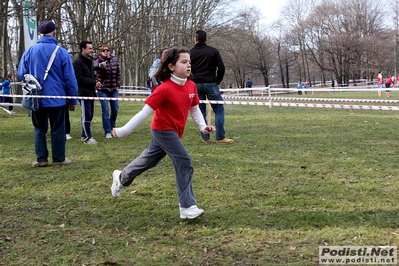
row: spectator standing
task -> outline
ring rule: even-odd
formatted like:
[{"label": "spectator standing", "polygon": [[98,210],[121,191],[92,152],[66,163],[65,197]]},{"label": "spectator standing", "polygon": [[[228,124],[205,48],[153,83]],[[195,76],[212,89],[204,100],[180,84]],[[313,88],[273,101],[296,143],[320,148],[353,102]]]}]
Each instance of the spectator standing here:
[{"label": "spectator standing", "polygon": [[113,133],[114,137],[125,137],[152,115],[154,114],[151,126],[151,131],[152,139],[148,148],[144,150],[141,154],[122,170],[115,170],[112,175],[113,181],[111,188],[112,196],[119,197],[122,189],[132,183],[135,178],[143,172],[155,166],[167,155],[171,158],[175,169],[176,183],[178,193],[180,216],[181,219],[193,219],[203,214],[204,210],[197,208],[197,204],[192,188],[192,179],[194,172],[192,161],[181,141],[189,112],[198,126],[201,132],[208,133],[216,129],[211,125],[206,125],[205,121],[198,106],[199,100],[195,84],[189,80],[191,67],[189,49],[177,47],[168,50],[163,58],[156,76],[162,83],[145,101],[145,105],[142,110],[138,113],[125,125],[121,128],[114,128]]},{"label": "spectator standing", "polygon": [[[92,60],[92,55],[93,51],[92,42],[85,40],[79,44],[80,50],[78,57],[74,60],[73,64],[78,85],[78,95],[88,97],[96,97],[96,89],[99,89],[101,87],[101,83],[97,81],[94,70],[94,66]],[[91,123],[93,118],[94,112],[94,99],[81,99],[79,101],[81,106],[82,120],[82,136],[81,140],[86,144],[97,144],[97,141],[92,137],[91,130]]]},{"label": "spectator standing", "polygon": [[[383,87],[383,80],[382,71],[379,71],[377,77],[377,85],[378,89],[384,88]],[[378,90],[378,96],[381,97],[382,95],[382,91],[380,90]]]},{"label": "spectator standing", "polygon": [[154,61],[152,65],[149,70],[149,74],[148,74],[150,82],[151,92],[153,92],[156,87],[160,85],[160,81],[159,81],[154,77],[160,65],[162,56],[167,50],[169,48],[165,47],[161,49],[158,56],[157,57]]},{"label": "spectator standing", "polygon": [[298,94],[298,95],[302,95],[302,85],[301,81],[298,81],[297,85],[296,86]]},{"label": "spectator standing", "polygon": [[147,86],[147,90],[152,91],[152,84],[151,80],[149,76],[147,76],[147,82],[146,80]]},{"label": "spectator standing", "polygon": [[391,97],[390,92],[390,90],[388,90],[391,86],[394,86],[395,78],[393,75],[385,81],[385,86],[387,90],[385,92],[385,93],[388,98]]},{"label": "spectator standing", "polygon": [[[51,128],[51,133],[52,161],[54,166],[70,165],[72,161],[65,158],[66,139],[65,126],[65,111],[66,99],[62,96],[77,96],[77,84],[71,58],[68,52],[62,47],[59,48],[45,82],[43,80],[47,65],[53,52],[58,44],[56,37],[56,25],[51,21],[42,21],[38,27],[38,31],[41,36],[35,45],[31,46],[23,55],[20,61],[18,69],[18,76],[23,80],[25,74],[30,74],[36,76],[42,86],[42,95],[61,96],[54,98],[42,98],[40,108],[36,111],[32,111],[31,119],[35,129],[34,137],[36,157],[38,159],[32,163],[32,167],[43,167],[48,165],[48,153],[46,139],[49,123]],[[76,99],[71,99],[70,104],[74,106],[78,103]]]},{"label": "spectator standing", "polygon": [[[190,50],[191,62],[191,68],[193,76],[193,80],[196,84],[199,98],[200,100],[223,101],[223,99],[220,92],[219,85],[223,79],[225,71],[225,67],[220,52],[215,48],[206,44],[207,36],[206,32],[202,30],[197,30],[195,36],[195,46]],[[225,137],[224,121],[225,123],[224,104],[210,104],[215,114],[216,138],[216,143],[223,144],[228,144],[233,142],[233,140]],[[206,103],[200,103],[200,109],[206,122]],[[205,143],[210,143],[210,137],[209,133],[201,133],[202,138]]]},{"label": "spectator standing", "polygon": [[309,87],[309,81],[307,80],[305,80],[305,82],[303,86],[303,87],[305,90],[304,89],[303,94],[306,94],[306,89],[310,88]]},{"label": "spectator standing", "polygon": [[[245,85],[246,88],[252,88],[253,84],[252,80],[249,78],[248,78]],[[248,90],[250,91],[247,91],[246,95],[248,96],[249,95],[253,95],[253,94],[252,90]]]},{"label": "spectator standing", "polygon": [[[11,91],[11,86],[12,74],[8,74],[6,79],[2,82],[2,86],[3,102],[12,104],[13,102],[13,97],[11,96],[6,96],[12,94]],[[11,104],[9,107],[8,105],[8,109],[12,115],[13,113],[14,115],[13,107]]]},{"label": "spectator standing", "polygon": [[[101,87],[97,88],[97,96],[100,97],[114,98],[118,99],[118,90],[121,84],[121,75],[120,66],[119,62],[113,53],[111,47],[108,45],[102,45],[100,49],[100,53],[96,59],[94,63],[94,68],[97,72],[97,80],[101,83]],[[119,106],[117,100],[100,100],[102,111],[102,124],[105,136],[108,140],[112,138],[112,128],[116,128],[116,123],[118,112]]]}]

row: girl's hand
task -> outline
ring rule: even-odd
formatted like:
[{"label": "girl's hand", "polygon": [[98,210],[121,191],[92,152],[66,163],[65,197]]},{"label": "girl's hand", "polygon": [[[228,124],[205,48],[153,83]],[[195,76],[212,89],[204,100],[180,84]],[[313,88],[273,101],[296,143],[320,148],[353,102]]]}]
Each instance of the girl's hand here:
[{"label": "girl's hand", "polygon": [[204,132],[205,134],[216,131],[216,128],[214,126],[210,125],[208,125],[204,130]]},{"label": "girl's hand", "polygon": [[115,128],[112,129],[112,134],[114,138],[119,138],[116,132]]}]

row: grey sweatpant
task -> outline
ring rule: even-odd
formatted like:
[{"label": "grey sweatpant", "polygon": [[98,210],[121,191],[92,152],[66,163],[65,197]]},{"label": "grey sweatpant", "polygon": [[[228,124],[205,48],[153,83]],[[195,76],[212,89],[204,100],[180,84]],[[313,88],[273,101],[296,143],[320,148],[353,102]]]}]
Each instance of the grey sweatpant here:
[{"label": "grey sweatpant", "polygon": [[175,168],[176,184],[179,202],[182,207],[186,208],[196,204],[196,202],[192,188],[192,178],[194,173],[194,169],[192,165],[192,161],[176,132],[171,130],[169,131],[165,131],[151,130],[152,139],[148,148],[147,148],[135,159],[125,167],[122,171],[120,179],[122,186],[129,186],[138,175],[147,170],[157,165],[165,156],[167,154],[171,159]]}]

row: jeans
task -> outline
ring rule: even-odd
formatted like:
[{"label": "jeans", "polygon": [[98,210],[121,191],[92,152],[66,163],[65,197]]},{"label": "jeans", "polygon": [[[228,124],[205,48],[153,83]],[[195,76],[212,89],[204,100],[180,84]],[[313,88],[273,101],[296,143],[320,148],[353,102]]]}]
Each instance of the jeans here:
[{"label": "jeans", "polygon": [[53,162],[61,162],[65,161],[66,138],[65,135],[65,106],[59,106],[61,107],[45,108],[41,108],[38,110],[32,112],[32,122],[35,128],[34,133],[35,150],[37,159],[37,162],[47,162],[49,153],[47,147],[47,134],[49,122],[50,122],[51,134],[50,132],[51,137],[52,159]]},{"label": "jeans", "polygon": [[141,154],[123,169],[120,178],[121,184],[124,186],[129,186],[138,175],[147,170],[155,166],[167,155],[170,157],[173,163],[175,171],[176,184],[179,202],[182,207],[186,208],[196,204],[196,202],[192,188],[192,179],[194,172],[192,161],[176,132],[171,130],[167,131],[151,130],[152,139],[148,148],[144,150]]},{"label": "jeans", "polygon": [[[224,101],[220,93],[218,84],[214,83],[196,83],[198,94],[200,100],[204,100],[209,99],[207,100],[213,101],[211,100]],[[215,118],[216,136],[216,140],[220,140],[225,138],[224,122],[225,118],[224,111],[224,104],[210,104],[215,114]],[[206,122],[206,104],[200,102],[199,106],[203,116]],[[210,140],[210,135],[201,133],[203,140]]]},{"label": "jeans", "polygon": [[[102,123],[103,129],[105,134],[110,133],[111,133],[112,129],[116,127],[116,121],[118,113],[119,106],[118,105],[118,101],[116,100],[100,100],[100,102],[102,110]],[[96,92],[98,97],[118,98],[118,90],[113,90],[115,91],[111,92],[107,90],[103,91],[100,90]],[[111,111],[110,115],[109,110],[108,101],[110,106]]]}]

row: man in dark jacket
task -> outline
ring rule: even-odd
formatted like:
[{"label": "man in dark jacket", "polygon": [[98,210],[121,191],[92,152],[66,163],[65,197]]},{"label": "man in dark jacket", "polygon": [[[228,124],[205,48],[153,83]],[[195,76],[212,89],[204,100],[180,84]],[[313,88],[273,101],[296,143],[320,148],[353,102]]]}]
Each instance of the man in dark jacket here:
[{"label": "man in dark jacket", "polygon": [[[92,42],[88,41],[82,41],[80,44],[80,52],[78,56],[73,63],[75,74],[78,84],[78,95],[88,97],[96,97],[96,89],[101,88],[101,83],[97,80],[94,72],[94,68],[92,60],[92,55],[93,51]],[[81,103],[82,119],[82,141],[86,144],[97,144],[97,141],[92,137],[91,132],[91,122],[93,118],[94,112],[94,99],[82,99],[78,101]]]},{"label": "man in dark jacket", "polygon": [[[42,98],[40,108],[36,111],[32,111],[32,122],[35,128],[34,140],[36,156],[37,160],[32,163],[32,167],[43,167],[48,165],[47,133],[49,124],[51,128],[51,134],[52,160],[54,166],[59,166],[71,164],[73,162],[65,158],[66,137],[65,132],[65,114],[66,96],[77,96],[77,84],[71,58],[68,52],[64,48],[59,47],[45,82],[43,81],[47,65],[53,52],[59,43],[56,38],[56,25],[51,21],[42,21],[37,28],[41,36],[35,45],[31,46],[22,56],[18,69],[18,76],[24,81],[24,74],[31,74],[38,78],[39,82],[42,86],[42,95],[56,96],[53,98]],[[69,102],[72,108],[77,104],[77,99],[70,99]]]},{"label": "man in dark jacket", "polygon": [[[195,46],[190,50],[191,64],[191,69],[193,76],[193,80],[196,84],[199,97],[200,100],[211,100],[223,101],[219,88],[219,85],[223,79],[225,71],[225,67],[221,56],[218,50],[215,48],[206,44],[206,32],[202,30],[197,30],[195,37]],[[223,144],[233,143],[233,140],[225,137],[224,122],[225,119],[224,114],[224,104],[210,104],[215,114],[216,138],[216,143]],[[200,102],[200,108],[206,122],[206,104]],[[201,133],[202,138],[205,143],[210,143],[210,135]]]}]

